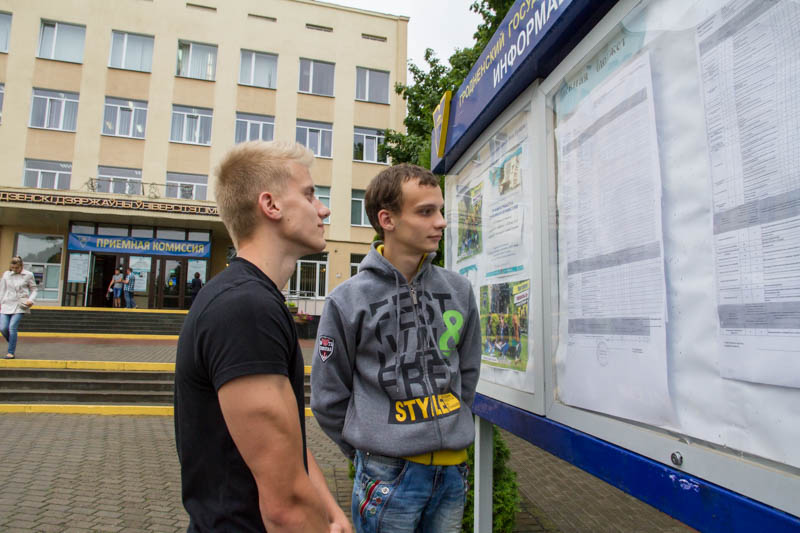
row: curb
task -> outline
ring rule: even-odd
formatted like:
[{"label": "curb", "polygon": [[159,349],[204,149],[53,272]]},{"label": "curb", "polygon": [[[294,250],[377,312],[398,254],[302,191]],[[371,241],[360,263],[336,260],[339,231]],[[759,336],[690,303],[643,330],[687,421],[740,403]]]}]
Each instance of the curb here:
[{"label": "curb", "polygon": [[116,339],[149,340],[171,340],[178,341],[179,335],[153,335],[131,334],[79,333],[47,332],[19,332],[17,336],[25,338],[66,338],[79,339],[83,338],[88,339]]},{"label": "curb", "polygon": [[[0,404],[0,413],[49,414],[79,414],[113,416],[173,416],[174,410],[173,406],[119,405],[89,405],[67,404]],[[313,418],[313,414],[310,408],[305,407],[305,418]]]},{"label": "curb", "polygon": [[103,361],[48,360],[13,359],[5,360],[0,360],[0,368],[22,368],[55,369],[96,370],[121,371],[154,371],[175,372],[175,363],[137,362]]}]

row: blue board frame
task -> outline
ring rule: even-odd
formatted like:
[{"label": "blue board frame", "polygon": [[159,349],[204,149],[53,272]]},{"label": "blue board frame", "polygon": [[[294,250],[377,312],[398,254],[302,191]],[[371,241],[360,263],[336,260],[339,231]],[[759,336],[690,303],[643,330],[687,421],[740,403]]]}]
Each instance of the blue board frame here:
[{"label": "blue board frame", "polygon": [[478,393],[472,410],[475,414],[591,474],[666,513],[686,524],[701,531],[725,533],[750,533],[754,531],[768,531],[772,533],[797,533],[800,529],[800,518],[794,516],[709,482],[688,474],[544,417],[536,415]]}]

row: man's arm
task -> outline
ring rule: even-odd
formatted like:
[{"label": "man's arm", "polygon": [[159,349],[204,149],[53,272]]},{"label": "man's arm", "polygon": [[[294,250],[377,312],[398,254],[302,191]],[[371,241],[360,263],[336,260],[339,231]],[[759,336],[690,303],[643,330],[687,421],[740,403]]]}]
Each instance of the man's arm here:
[{"label": "man's arm", "polygon": [[311,451],[307,450],[308,473],[312,483],[316,488],[326,509],[330,520],[332,532],[351,533],[352,531],[349,520],[338,504],[328,488],[326,480]]},{"label": "man's arm", "polygon": [[314,415],[323,431],[337,444],[345,455],[352,458],[355,451],[343,438],[343,427],[352,391],[352,384],[354,349],[353,328],[345,327],[338,309],[333,301],[329,299],[325,304],[318,328],[318,336],[312,361],[311,385],[312,389],[311,406]]},{"label": "man's arm", "polygon": [[462,399],[467,405],[472,406],[479,377],[481,357],[480,317],[472,288],[470,286],[468,313],[461,345],[459,349],[461,381],[462,387]]},{"label": "man's arm", "polygon": [[327,514],[304,468],[302,438],[296,402],[289,380],[285,376],[276,374],[254,374],[233,379],[220,387],[218,393],[221,409],[228,429],[240,453],[254,476],[258,490],[260,512],[266,529],[272,532],[315,532],[328,531],[329,521]]}]

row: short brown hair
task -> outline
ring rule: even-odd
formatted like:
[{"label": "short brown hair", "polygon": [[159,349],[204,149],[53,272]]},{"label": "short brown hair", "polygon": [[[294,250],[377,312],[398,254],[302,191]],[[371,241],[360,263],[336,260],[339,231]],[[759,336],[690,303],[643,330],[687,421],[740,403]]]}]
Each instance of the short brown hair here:
[{"label": "short brown hair", "polygon": [[226,154],[216,171],[217,177],[215,195],[221,217],[236,247],[239,241],[252,235],[258,219],[256,207],[259,194],[264,191],[282,192],[291,174],[289,163],[294,162],[308,168],[313,162],[313,153],[298,143],[275,141],[277,142],[250,141],[237,145]]},{"label": "short brown hair", "polygon": [[394,213],[399,213],[403,207],[402,184],[413,179],[418,180],[420,185],[439,187],[439,178],[429,170],[413,164],[403,163],[385,169],[372,179],[365,193],[365,210],[371,224],[382,240],[384,236],[384,232],[378,220],[378,212],[384,209]]}]

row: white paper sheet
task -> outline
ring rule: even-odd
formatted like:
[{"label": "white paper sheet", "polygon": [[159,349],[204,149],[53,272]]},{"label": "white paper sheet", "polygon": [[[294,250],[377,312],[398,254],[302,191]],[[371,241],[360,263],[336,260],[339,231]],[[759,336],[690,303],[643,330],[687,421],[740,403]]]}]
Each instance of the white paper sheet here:
[{"label": "white paper sheet", "polygon": [[800,99],[797,88],[800,77],[800,2],[765,0],[734,0],[697,27],[696,38],[706,122],[712,190],[714,251],[719,326],[720,372],[723,377],[800,388],[800,151],[797,146],[800,123]]},{"label": "white paper sheet", "polygon": [[562,306],[561,344],[557,358],[559,399],[564,403],[660,426],[672,425],[674,418],[667,380],[665,325],[667,321],[661,223],[661,184],[649,54],[642,54],[617,70],[591,91],[557,129],[559,186],[558,193],[561,279],[568,285],[561,288]]}]

